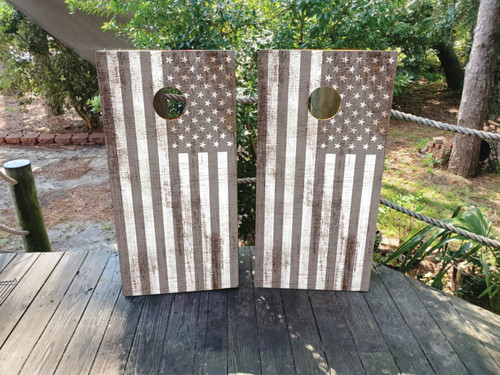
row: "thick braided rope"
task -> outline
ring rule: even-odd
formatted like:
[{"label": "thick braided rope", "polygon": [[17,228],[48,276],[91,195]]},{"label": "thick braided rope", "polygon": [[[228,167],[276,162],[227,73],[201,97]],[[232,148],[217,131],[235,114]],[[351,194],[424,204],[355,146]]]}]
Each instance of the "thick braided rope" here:
[{"label": "thick braided rope", "polygon": [[482,243],[488,246],[495,247],[500,249],[500,242],[483,236],[478,235],[468,231],[464,230],[443,222],[430,217],[426,216],[403,207],[381,198],[380,203],[388,207],[427,223],[432,225],[469,238]]},{"label": "thick braided rope", "polygon": [[445,123],[424,118],[416,116],[395,110],[391,108],[391,115],[397,118],[437,128],[467,135],[475,136],[483,139],[496,140],[500,141],[500,134],[489,132],[481,131],[469,128],[462,127]]},{"label": "thick braided rope", "polygon": [[1,178],[7,182],[13,185],[16,185],[18,183],[17,180],[14,179],[8,176],[1,171],[0,172],[0,178]]},{"label": "thick braided rope", "polygon": [[23,230],[18,230],[7,227],[1,224],[0,225],[0,230],[15,235],[20,235],[24,236],[29,234],[29,231]]},{"label": "thick braided rope", "polygon": [[[443,222],[408,209],[381,198],[380,203],[390,208],[398,211],[412,217],[425,222],[432,225],[466,237],[482,243],[488,246],[495,247],[500,249],[500,242],[489,238],[474,234],[474,233],[464,230]],[[238,179],[238,184],[247,184],[256,182],[256,177],[252,178],[242,178]]]}]

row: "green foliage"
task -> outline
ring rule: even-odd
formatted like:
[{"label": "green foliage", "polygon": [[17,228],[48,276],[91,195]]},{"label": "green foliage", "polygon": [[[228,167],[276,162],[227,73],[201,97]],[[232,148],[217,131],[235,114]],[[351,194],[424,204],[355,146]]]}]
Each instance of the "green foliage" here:
[{"label": "green foliage", "polygon": [[[451,267],[467,269],[470,274],[484,279],[484,288],[480,296],[488,295],[491,300],[500,290],[500,249],[487,246],[482,243],[437,227],[430,225],[425,227],[405,242],[393,253],[383,259],[384,263],[395,266],[398,270],[404,273],[417,268],[426,259],[432,256],[440,265],[439,271],[432,277],[431,286],[443,288],[443,281]],[[456,227],[482,236],[491,238],[492,223],[482,211],[477,208],[470,208],[464,212],[461,206],[454,211],[451,219],[441,220]]]},{"label": "green foliage", "polygon": [[91,129],[99,126],[99,113],[94,111],[91,106],[91,99],[98,94],[97,78],[95,68],[55,39],[33,22],[3,2],[0,2],[0,62],[4,68],[0,75],[0,89],[5,92],[19,96],[36,95],[43,95],[55,115],[60,114],[69,107],[73,107]]}]

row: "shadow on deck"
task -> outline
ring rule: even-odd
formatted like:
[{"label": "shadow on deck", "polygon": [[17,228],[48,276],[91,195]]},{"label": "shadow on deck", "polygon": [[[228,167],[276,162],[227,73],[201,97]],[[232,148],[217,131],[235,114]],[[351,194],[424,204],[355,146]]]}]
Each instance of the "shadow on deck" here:
[{"label": "shadow on deck", "polygon": [[384,266],[372,271],[371,291],[367,293],[254,289],[252,285],[252,248],[240,248],[240,288],[230,290],[128,298],[122,295],[117,253],[106,252],[0,254],[0,281],[16,281],[15,285],[0,286],[0,364],[0,374],[117,374],[126,373],[149,374],[262,374],[360,374],[364,373],[407,374],[500,374],[500,316],[426,286]]}]

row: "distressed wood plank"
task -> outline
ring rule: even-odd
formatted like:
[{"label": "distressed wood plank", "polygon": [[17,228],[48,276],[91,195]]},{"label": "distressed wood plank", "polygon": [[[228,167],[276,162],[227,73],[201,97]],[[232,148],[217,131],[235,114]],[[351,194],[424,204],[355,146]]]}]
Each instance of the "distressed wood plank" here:
[{"label": "distressed wood plank", "polygon": [[407,277],[400,273],[383,266],[379,266],[377,271],[403,317],[415,336],[436,373],[446,375],[463,374],[467,374],[468,371],[448,340],[427,310],[411,285]]},{"label": "distressed wood plank", "polygon": [[[3,253],[5,254],[0,254],[0,273],[4,270],[11,261],[15,258],[16,254],[12,253]],[[3,278],[2,279],[3,281]]]},{"label": "distressed wood plank", "polygon": [[467,323],[469,327],[474,333],[477,339],[480,340],[486,349],[490,354],[498,365],[500,365],[500,319],[499,315],[472,304],[455,296],[446,294],[446,296],[453,305],[460,315]]},{"label": "distressed wood plank", "polygon": [[130,353],[128,359],[125,371],[126,374],[150,374],[157,373],[160,365],[166,331],[169,320],[169,313],[173,297],[172,295],[162,295],[160,296],[149,296],[145,301],[141,316],[139,321]]},{"label": "distressed wood plank", "polygon": [[380,277],[376,272],[372,271],[370,292],[364,295],[370,309],[401,372],[415,374],[432,374],[434,371],[423,352],[420,346],[385,287]]},{"label": "distressed wood plank", "polygon": [[323,344],[329,366],[329,368],[340,374],[364,374],[365,372],[361,363],[352,335],[337,298],[337,293],[322,291],[308,291],[309,296]]},{"label": "distressed wood plank", "polygon": [[107,374],[120,374],[125,372],[130,351],[136,333],[138,322],[142,312],[146,297],[126,297],[122,294],[120,294],[110,319],[104,336],[92,368],[91,373],[96,375]]},{"label": "distressed wood plank", "polygon": [[[198,335],[196,353],[193,374],[223,374],[228,373],[228,310],[227,292],[214,291],[210,293],[203,293],[200,302],[200,309],[198,325]],[[245,322],[240,323],[245,325]]]},{"label": "distressed wood plank", "polygon": [[[52,374],[55,370],[59,361],[62,356],[91,297],[95,287],[111,254],[110,252],[91,252],[87,256],[80,268],[72,280],[68,284],[68,289],[43,333],[30,354],[21,372],[27,375],[36,373],[47,374]],[[77,253],[67,253],[66,256],[76,256]]]},{"label": "distressed wood plank", "polygon": [[286,319],[294,361],[295,369],[298,374],[323,374],[328,373],[328,363],[323,346],[321,341],[313,312],[309,301],[309,297],[306,291],[290,290],[282,290],[281,293]]},{"label": "distressed wood plank", "polygon": [[[276,289],[270,289],[254,288],[254,302],[255,306],[258,335],[258,340],[262,374],[288,374],[295,373],[295,369],[288,331],[286,322],[280,292]],[[255,267],[255,257],[251,257],[251,263],[252,271]]]},{"label": "distressed wood plank", "polygon": [[163,354],[159,374],[185,374],[192,373],[193,366],[196,353],[196,340],[197,336],[200,298],[200,293],[184,293],[175,295],[172,304],[165,341],[163,347]]},{"label": "distressed wood plank", "polygon": [[260,360],[255,308],[251,261],[251,257],[253,257],[253,248],[247,247],[241,247],[239,254],[239,289],[227,291],[228,297],[228,373],[243,373],[256,374],[260,373]]},{"label": "distressed wood plank", "polygon": [[71,373],[76,369],[82,373],[88,373],[90,370],[105,331],[109,318],[114,308],[120,289],[121,284],[117,254],[112,254],[95,288],[91,298],[58,366],[54,373],[64,375]]},{"label": "distressed wood plank", "polygon": [[17,278],[19,282],[0,307],[0,315],[2,318],[2,323],[0,326],[0,346],[4,345],[5,341],[19,320],[23,315],[35,297],[54,268],[62,257],[63,253],[48,253],[40,258],[38,253],[31,253],[29,254],[19,254],[2,273],[2,277],[9,279]]},{"label": "distressed wood plank", "polygon": [[470,372],[474,374],[498,374],[500,369],[483,345],[475,336],[466,323],[447,299],[442,292],[436,289],[425,285],[417,280],[409,279],[416,291],[419,297],[440,328],[446,336],[461,359]]},{"label": "distressed wood plank", "polygon": [[352,333],[357,350],[365,371],[368,374],[394,374],[400,372],[377,324],[364,298],[363,293],[354,292],[352,293],[338,293],[337,295],[341,306],[344,312],[344,316]]},{"label": "distressed wood plank", "polygon": [[44,331],[51,318],[67,291],[69,286],[87,255],[84,251],[77,253],[64,253],[64,254],[22,317],[17,323],[16,327],[10,334],[9,339],[2,347],[0,351],[0,373],[18,373],[22,367],[36,343]]}]

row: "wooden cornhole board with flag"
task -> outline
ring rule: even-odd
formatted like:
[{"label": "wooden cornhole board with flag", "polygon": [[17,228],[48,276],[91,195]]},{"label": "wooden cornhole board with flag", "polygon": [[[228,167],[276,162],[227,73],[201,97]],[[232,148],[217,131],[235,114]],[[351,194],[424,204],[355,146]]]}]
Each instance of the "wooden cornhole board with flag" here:
[{"label": "wooden cornhole board with flag", "polygon": [[[397,52],[369,51],[274,51],[259,52],[259,89],[258,138],[256,257],[255,282],[257,287],[364,291],[368,290],[385,151],[385,138],[389,121],[397,56]],[[335,88],[340,100],[340,111],[331,119],[319,120],[310,114],[308,108],[309,96],[319,87]]]},{"label": "wooden cornhole board with flag", "polygon": [[[232,288],[238,285],[236,138],[234,51],[99,51],[96,57],[105,130],[120,263],[124,295],[128,296]],[[187,97],[185,111],[178,119],[167,120],[156,113],[153,103],[156,92],[166,87],[176,88]]]}]

